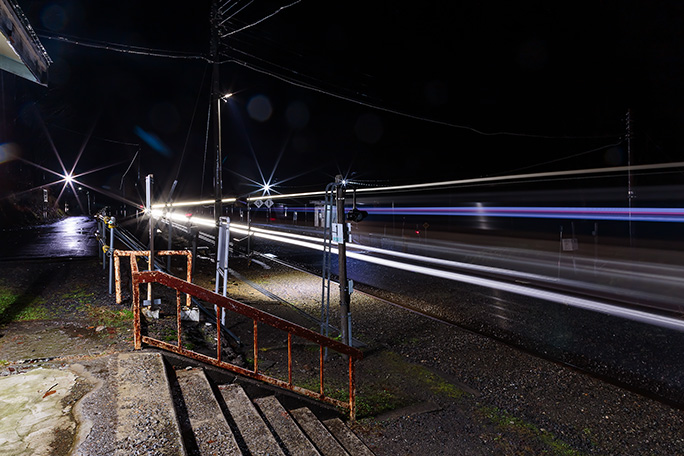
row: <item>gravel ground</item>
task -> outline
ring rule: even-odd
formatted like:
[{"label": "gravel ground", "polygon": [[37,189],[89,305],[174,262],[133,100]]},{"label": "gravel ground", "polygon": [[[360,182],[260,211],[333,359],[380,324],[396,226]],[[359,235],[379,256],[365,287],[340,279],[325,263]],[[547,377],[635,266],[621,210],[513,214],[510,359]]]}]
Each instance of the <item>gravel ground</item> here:
[{"label": "gravel ground", "polygon": [[[561,365],[538,358],[501,343],[419,315],[357,292],[352,295],[352,311],[354,318],[354,337],[368,345],[358,371],[360,412],[368,400],[378,415],[359,419],[357,430],[378,455],[444,454],[449,455],[595,454],[614,455],[684,454],[684,412]],[[244,277],[313,315],[319,314],[320,278],[284,270],[278,264],[270,264],[271,270],[253,264],[249,267],[234,260],[233,265]],[[242,299],[270,306],[269,311],[297,319],[297,315],[285,305],[278,308],[249,292]],[[240,287],[235,284],[231,293],[240,294]],[[340,321],[335,313],[330,321]]]},{"label": "gravel ground", "polygon": [[[684,454],[684,412],[552,362],[545,361],[495,341],[419,315],[358,293],[353,294],[354,337],[365,344],[357,375],[360,418],[354,429],[377,455],[503,455],[574,454],[637,455]],[[79,432],[97,437],[81,448],[81,454],[94,454],[113,439],[113,418],[106,415],[107,406],[117,399],[105,380],[111,376],[111,354],[131,350],[130,335],[125,318],[116,318],[127,306],[117,306],[107,291],[106,274],[94,260],[18,263],[0,263],[0,289],[17,291],[10,299],[11,306],[0,310],[0,375],[49,364],[80,364],[90,378],[86,384],[99,390],[82,400],[78,409],[86,422]],[[233,259],[231,265],[243,277],[282,298],[281,302],[265,296],[239,280],[230,280],[229,295],[313,329],[317,326],[301,313],[319,314],[320,279],[273,264],[267,270],[258,264]],[[272,374],[282,373],[283,362],[278,340],[259,330],[260,342],[265,349],[258,362]],[[199,269],[195,281],[212,289],[213,273]],[[297,364],[297,375],[314,375],[316,370],[306,361]],[[241,334],[244,324],[235,317],[232,330]],[[325,372],[332,386],[342,378]],[[304,355],[311,352],[303,343],[296,352]],[[35,343],[39,331],[48,331],[39,337],[51,343]],[[339,321],[332,305],[331,323]],[[9,317],[27,321],[8,323]],[[333,358],[330,365],[340,364]]]}]

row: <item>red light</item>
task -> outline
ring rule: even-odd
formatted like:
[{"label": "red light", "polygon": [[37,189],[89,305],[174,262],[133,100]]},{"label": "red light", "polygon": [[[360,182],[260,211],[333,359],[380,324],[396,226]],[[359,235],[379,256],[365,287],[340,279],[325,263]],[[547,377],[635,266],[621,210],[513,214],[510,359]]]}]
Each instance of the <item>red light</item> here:
[{"label": "red light", "polygon": [[419,235],[421,233],[419,232],[421,231],[417,230],[414,232]]}]

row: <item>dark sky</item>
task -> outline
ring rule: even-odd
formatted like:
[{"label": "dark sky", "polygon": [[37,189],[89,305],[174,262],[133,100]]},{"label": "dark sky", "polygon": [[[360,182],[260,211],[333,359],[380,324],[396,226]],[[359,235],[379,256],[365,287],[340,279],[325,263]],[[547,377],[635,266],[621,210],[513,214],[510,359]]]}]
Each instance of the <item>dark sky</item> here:
[{"label": "dark sky", "polygon": [[[390,184],[497,175],[524,168],[528,172],[620,165],[626,163],[625,114],[631,109],[634,130],[633,163],[680,161],[682,145],[679,133],[683,123],[684,5],[677,1],[492,2],[316,1],[250,1],[226,2],[226,34],[251,25],[284,7],[278,14],[221,39],[221,91],[237,92],[222,111],[225,194],[245,193],[249,180],[261,181],[257,160],[267,180],[272,171],[284,192],[307,186],[323,189],[336,173],[355,173],[359,180]],[[118,1],[69,0],[20,2],[53,61],[48,88],[18,82],[21,127],[32,144],[24,146],[26,153],[48,165],[54,158],[39,118],[66,162],[73,163],[80,147],[86,143],[77,171],[121,161],[125,164],[92,175],[99,184],[118,190],[124,170],[140,146],[139,157],[126,179],[153,173],[163,189],[178,175],[178,193],[184,198],[211,195],[213,150],[205,151],[211,67],[209,58],[209,2]]]}]

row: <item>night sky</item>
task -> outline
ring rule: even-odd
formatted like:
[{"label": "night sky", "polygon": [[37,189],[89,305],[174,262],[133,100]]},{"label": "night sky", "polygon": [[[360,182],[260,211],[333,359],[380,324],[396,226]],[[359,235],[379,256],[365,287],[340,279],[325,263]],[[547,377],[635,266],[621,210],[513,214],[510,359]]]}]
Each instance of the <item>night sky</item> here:
[{"label": "night sky", "polygon": [[[626,163],[625,117],[631,109],[633,130],[632,157],[633,164],[680,161],[682,146],[684,58],[684,3],[672,1],[515,2],[281,1],[227,2],[225,37],[221,41],[221,91],[237,93],[222,109],[225,195],[243,194],[255,189],[249,181],[262,181],[257,161],[266,180],[272,175],[283,193],[306,188],[322,189],[339,173],[379,185],[498,175],[521,170],[528,172],[622,165]],[[154,174],[161,194],[178,178],[177,198],[212,197],[213,155],[210,138],[205,160],[211,67],[209,61],[209,2],[118,1],[69,0],[19,2],[53,60],[48,88],[17,80],[13,95],[17,114],[9,135],[20,143],[24,157],[56,169],[51,140],[68,166],[85,144],[76,172],[116,163],[122,164],[90,175],[88,183],[119,192],[123,174],[139,149],[138,158],[124,180],[129,188],[139,175]]]}]

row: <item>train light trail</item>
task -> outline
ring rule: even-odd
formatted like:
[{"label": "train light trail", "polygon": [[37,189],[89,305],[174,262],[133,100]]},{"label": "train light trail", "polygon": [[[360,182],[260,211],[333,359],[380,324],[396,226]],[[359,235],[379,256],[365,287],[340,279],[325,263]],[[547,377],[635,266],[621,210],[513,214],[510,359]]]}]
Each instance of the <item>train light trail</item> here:
[{"label": "train light trail", "polygon": [[[598,168],[522,174],[477,178],[435,182],[419,184],[378,187],[362,187],[357,189],[357,193],[385,193],[390,192],[433,189],[505,182],[523,181],[524,180],[587,176],[630,172],[662,170],[680,168],[684,168],[684,162],[672,162],[666,163]],[[312,197],[319,197],[325,195],[325,191],[315,191],[285,194],[270,194],[269,199],[292,199]],[[214,200],[201,200],[197,201],[178,202],[170,204],[169,207],[182,207],[214,204]],[[247,201],[255,201],[264,197],[262,196],[252,196],[247,198]],[[225,202],[235,202],[235,197],[221,200]],[[165,207],[165,204],[154,204],[153,208]],[[264,185],[253,181],[263,189]]]},{"label": "train light trail", "polygon": [[469,206],[463,207],[385,207],[365,208],[369,214],[382,215],[460,216],[495,217],[554,219],[604,220],[619,221],[672,222],[680,223],[684,222],[684,208],[634,207],[630,208],[618,207],[488,207],[480,205],[476,207]]},{"label": "train light trail", "polygon": [[[461,272],[455,272],[422,265],[419,263],[448,267],[455,267],[479,273],[487,273],[510,277],[513,280],[531,280],[550,283],[557,282],[557,278],[499,268],[477,265],[365,246],[357,244],[349,244],[355,250],[347,253],[349,257],[364,262],[444,279],[485,287],[529,297],[585,309],[653,325],[684,331],[684,320],[657,314],[646,311],[613,305],[586,297],[580,297],[496,279],[480,277]],[[251,234],[257,237],[322,251],[322,239],[314,237],[258,228],[252,228]],[[585,290],[594,288],[599,291],[607,291],[600,285],[584,285]],[[246,225],[234,230],[243,234],[248,234]],[[390,256],[407,260],[402,261],[380,257],[379,255]],[[572,285],[571,281],[564,281],[565,285]],[[337,254],[337,250],[333,248],[333,254]]]}]

